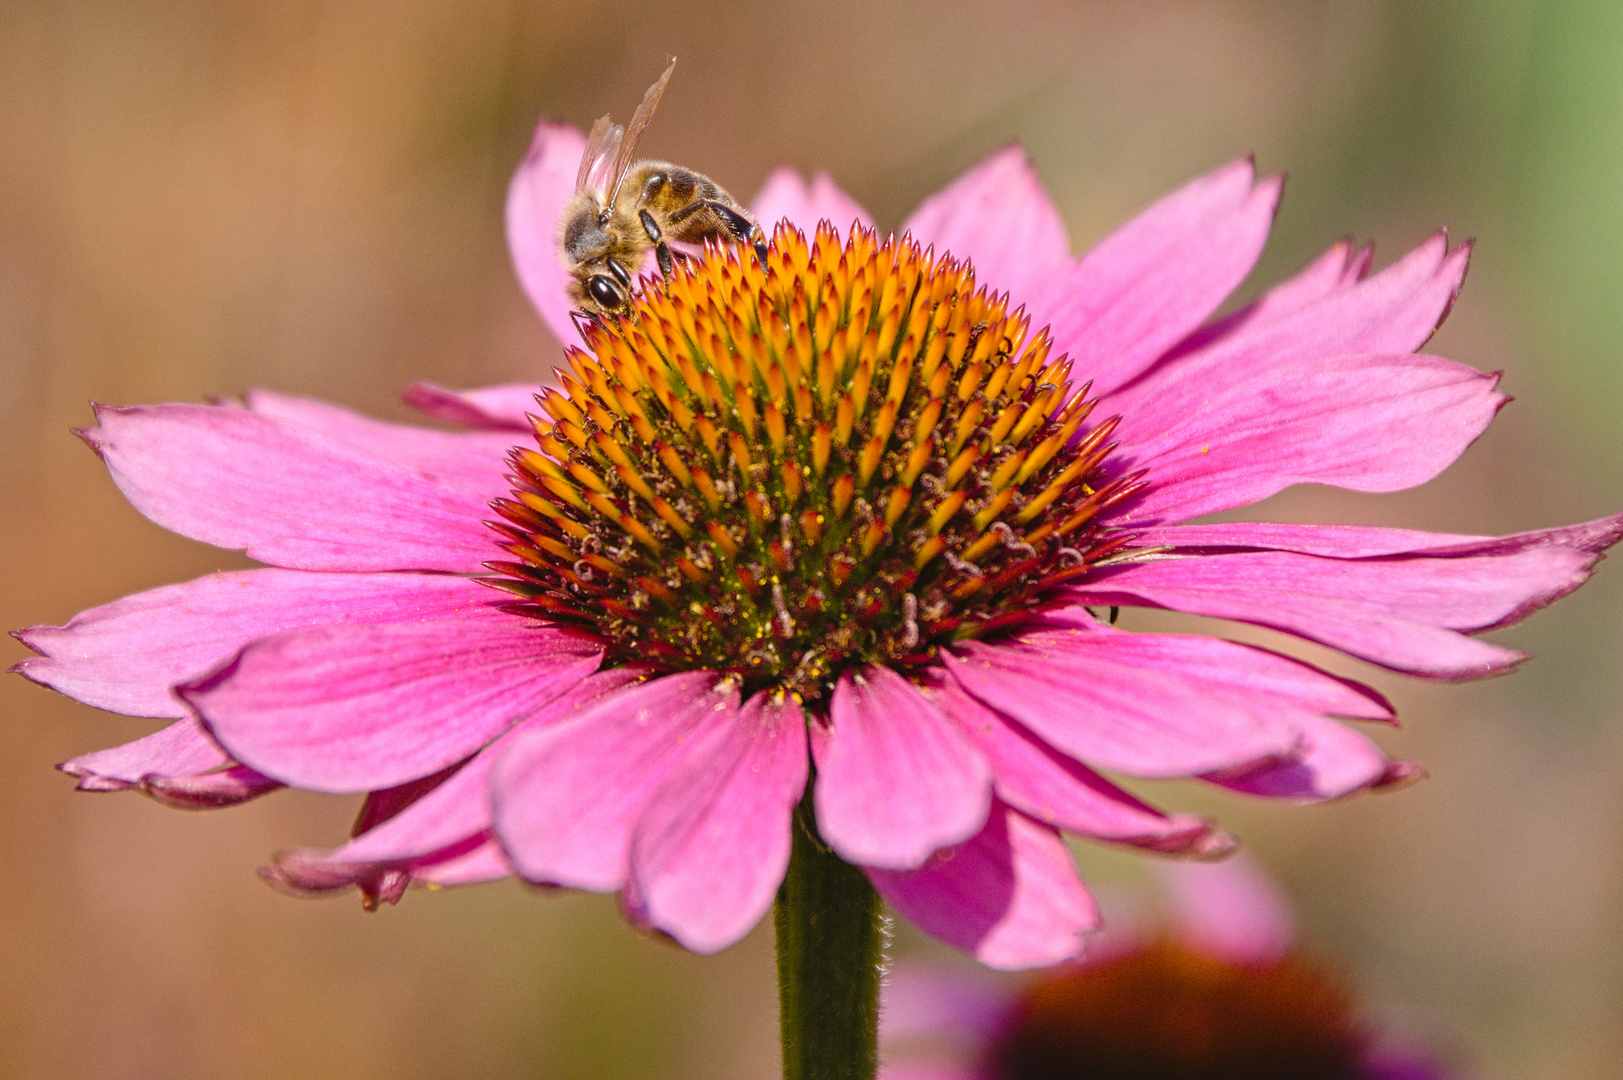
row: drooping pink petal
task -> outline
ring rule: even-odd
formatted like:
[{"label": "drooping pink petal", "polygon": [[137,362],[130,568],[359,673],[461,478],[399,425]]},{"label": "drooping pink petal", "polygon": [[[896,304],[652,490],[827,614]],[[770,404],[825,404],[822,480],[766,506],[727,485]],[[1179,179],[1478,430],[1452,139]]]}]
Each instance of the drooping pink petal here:
[{"label": "drooping pink petal", "polygon": [[1424,772],[1420,766],[1407,762],[1390,760],[1369,738],[1340,722],[1321,718],[1297,718],[1302,744],[1294,758],[1257,767],[1208,774],[1202,778],[1237,792],[1307,804],[1342,797],[1358,790],[1386,787],[1417,779]]},{"label": "drooping pink petal", "polygon": [[472,884],[501,879],[512,874],[498,846],[488,834],[473,835],[451,846],[412,859],[393,863],[336,861],[320,849],[296,848],[278,852],[271,863],[258,868],[261,877],[280,891],[297,896],[321,896],[358,887],[367,909],[375,909],[380,902],[397,903],[409,885],[416,883],[444,886]]},{"label": "drooping pink petal", "polygon": [[690,950],[710,954],[733,944],[747,933],[770,907],[788,865],[791,843],[791,816],[805,789],[808,771],[805,719],[795,699],[761,692],[750,699],[718,745],[689,755],[664,783],[640,818],[632,842],[631,870],[646,923],[666,932]]},{"label": "drooping pink petal", "polygon": [[376,790],[425,776],[469,755],[592,672],[602,657],[597,646],[574,634],[487,609],[473,609],[427,622],[326,627],[285,633],[253,642],[219,671],[178,691],[233,757],[267,775],[307,790],[344,792]]},{"label": "drooping pink petal", "polygon": [[1162,895],[1168,903],[1171,927],[1177,938],[1197,953],[1234,965],[1266,967],[1280,963],[1290,950],[1295,923],[1289,900],[1256,862],[1240,852],[1217,862],[1166,861],[1153,864],[1151,869],[1162,885]]},{"label": "drooping pink petal", "polygon": [[428,380],[418,380],[409,385],[402,395],[403,401],[431,417],[475,430],[508,431],[529,434],[534,431],[526,416],[537,411],[536,396],[542,384],[521,383],[501,385],[458,392]]},{"label": "drooping pink petal", "polygon": [[214,809],[237,805],[284,786],[246,766],[233,765],[211,772],[188,775],[148,774],[139,785],[143,792],[158,801],[170,806],[183,809]]},{"label": "drooping pink petal", "polygon": [[65,627],[34,626],[17,633],[19,640],[42,655],[19,662],[13,669],[28,678],[95,707],[134,716],[181,717],[189,714],[171,688],[212,671],[253,640],[288,630],[340,623],[357,624],[425,619],[491,605],[494,593],[472,581],[448,575],[396,573],[360,574],[325,573],[271,568],[221,573],[133,595],[77,614]]},{"label": "drooping pink petal", "polygon": [[324,855],[331,863],[403,863],[465,843],[469,837],[484,835],[492,826],[489,783],[495,764],[515,738],[527,731],[543,730],[574,719],[587,707],[639,680],[644,673],[638,668],[617,667],[593,673],[546,704],[470,758],[442,782],[387,819],[367,827],[346,844]]},{"label": "drooping pink petal", "polygon": [[873,227],[872,218],[864,208],[836,185],[827,173],[820,171],[814,174],[809,185],[794,169],[784,166],[773,171],[751,203],[752,212],[768,236],[772,235],[778,222],[785,219],[810,236],[820,221],[828,220],[843,240],[855,220],[865,227]]},{"label": "drooping pink petal", "polygon": [[609,695],[568,723],[516,737],[495,767],[491,784],[495,832],[515,870],[529,880],[603,892],[619,890],[627,881],[631,843],[638,818],[686,754],[713,750],[739,718],[737,688],[707,670],[665,675]]},{"label": "drooping pink petal", "polygon": [[1073,760],[1067,758],[968,694],[949,677],[931,683],[938,706],[973,740],[992,768],[996,796],[1037,820],[1090,838],[1130,844],[1159,852],[1213,854],[1233,846],[1234,840],[1202,819],[1189,815],[1165,815]]},{"label": "drooping pink petal", "polygon": [[137,786],[148,776],[192,776],[207,773],[230,763],[230,757],[192,718],[186,718],[135,741],[71,759],[56,766],[63,772],[80,779],[78,789],[99,792],[122,791]]},{"label": "drooping pink petal", "polygon": [[1534,548],[1558,546],[1598,554],[1623,539],[1623,513],[1573,525],[1518,533],[1500,537],[1436,533],[1418,530],[1340,525],[1249,523],[1160,526],[1134,530],[1134,545],[1208,554],[1269,550],[1347,559],[1424,553],[1436,557],[1507,555]]},{"label": "drooping pink petal", "polygon": [[579,339],[570,317],[571,303],[567,293],[569,275],[562,260],[559,241],[562,212],[574,191],[577,172],[586,139],[572,126],[542,122],[537,128],[528,152],[511,180],[506,207],[506,229],[509,249],[519,281],[547,325],[560,342],[573,343]]},{"label": "drooping pink petal", "polygon": [[1484,430],[1507,398],[1495,389],[1499,377],[1427,355],[1321,357],[1282,373],[1227,372],[1220,381],[1197,380],[1168,384],[1158,396],[1138,401],[1116,430],[1120,468],[1148,468],[1151,484],[1116,520],[1134,526],[1172,523],[1255,502],[1297,483],[1321,483],[1363,492],[1388,492],[1416,486],[1438,475]]},{"label": "drooping pink petal", "polygon": [[483,883],[504,878],[512,873],[497,843],[489,838],[465,853],[442,859],[414,864],[410,870],[412,881],[445,887]]},{"label": "drooping pink petal", "polygon": [[1293,633],[1391,668],[1430,678],[1467,679],[1498,673],[1517,663],[1524,654],[1463,636],[1508,625],[1571,591],[1588,578],[1598,557],[1566,547],[1533,547],[1510,555],[1428,558],[1330,559],[1284,552],[1246,553],[1128,563],[1101,570],[1072,592],[1081,603],[1144,605],[1254,623]]},{"label": "drooping pink petal", "polygon": [[325,853],[317,849],[294,848],[278,851],[270,864],[261,866],[258,871],[260,877],[277,890],[293,896],[319,896],[360,886],[372,897],[384,892],[392,903],[402,894],[409,881],[409,872],[402,868],[389,868],[374,864],[332,864],[325,859]]},{"label": "drooping pink petal", "polygon": [[933,852],[973,836],[986,821],[991,777],[985,757],[917,687],[885,666],[871,664],[842,676],[832,696],[828,729],[814,729],[813,750],[818,770],[813,795],[819,831],[828,844],[848,862],[870,867],[908,869],[921,865]]},{"label": "drooping pink petal", "polygon": [[869,879],[888,903],[923,930],[970,953],[988,966],[1008,970],[1050,965],[1076,955],[1082,948],[1081,935],[1100,926],[1096,904],[1076,874],[1070,855],[1057,832],[994,800],[984,826],[976,836],[934,856],[923,867],[905,872],[868,868]]},{"label": "drooping pink petal", "polygon": [[[1010,293],[1012,308],[1038,300],[1055,280],[1068,274],[1073,264],[1064,223],[1020,146],[1010,146],[996,153],[920,205],[902,227],[921,245],[934,245],[937,254],[973,261],[979,279],[997,291]],[[1051,321],[1048,310],[1032,309],[1033,324],[1039,327]]]},{"label": "drooping pink petal", "polygon": [[1016,721],[1061,752],[1098,767],[1142,777],[1177,777],[1290,756],[1298,738],[1287,714],[1301,706],[1264,688],[1282,658],[1222,640],[1175,635],[1072,631],[1067,641],[1049,637],[1031,644],[965,643],[944,654],[952,677],[975,698]]},{"label": "drooping pink petal", "polygon": [[1276,176],[1256,185],[1253,162],[1242,159],[1195,180],[1148,208],[1095,246],[1033,306],[1051,312],[1055,351],[1069,353],[1080,379],[1092,379],[1094,393],[1106,393],[1128,382],[1201,324],[1246,277],[1263,247],[1278,201],[1282,181]]},{"label": "drooping pink petal", "polygon": [[382,422],[323,401],[254,389],[243,395],[246,406],[254,412],[295,422],[324,433],[383,460],[415,470],[431,481],[440,480],[484,494],[489,498],[510,493],[511,485],[505,478],[507,452],[520,440],[511,434],[487,432],[451,433],[415,426]]},{"label": "drooping pink petal", "polygon": [[1364,354],[1405,354],[1419,349],[1442,322],[1463,280],[1469,260],[1470,244],[1448,252],[1445,236],[1441,232],[1374,277],[1328,291],[1312,302],[1260,312],[1201,349],[1165,359],[1139,380],[1106,397],[1103,407],[1111,412],[1136,413],[1141,402],[1160,399],[1173,384],[1211,385],[1238,375],[1278,378],[1321,357]]},{"label": "drooping pink petal", "polygon": [[323,433],[287,421],[235,408],[175,404],[97,409],[98,426],[80,433],[107,465],[116,484],[138,511],[165,528],[216,546],[241,549],[262,562],[302,569],[359,571],[409,569],[476,572],[493,551],[490,531],[480,523],[488,515],[483,492],[446,480],[430,480],[415,469],[388,462]]}]

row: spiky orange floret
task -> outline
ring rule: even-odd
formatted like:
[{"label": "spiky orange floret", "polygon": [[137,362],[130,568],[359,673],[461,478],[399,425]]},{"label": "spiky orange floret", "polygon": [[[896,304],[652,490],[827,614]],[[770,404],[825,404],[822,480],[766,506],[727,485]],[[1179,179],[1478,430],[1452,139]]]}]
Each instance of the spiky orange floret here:
[{"label": "spiky orange floret", "polygon": [[976,287],[971,266],[859,228],[843,246],[825,224],[810,245],[800,232],[780,225],[763,265],[735,248],[709,251],[640,291],[629,317],[586,327],[587,352],[571,348],[560,389],[543,391],[536,448],[513,451],[514,496],[498,503],[504,545],[517,561],[490,564],[531,614],[584,627],[602,638],[616,659],[732,672],[753,688],[775,684],[806,697],[818,697],[852,663],[922,663],[942,642],[986,634],[1028,614],[1052,587],[1084,573],[1121,542],[1101,539],[1092,523],[1102,510],[1138,490],[1139,475],[1101,479],[1114,419],[1088,426],[1094,402],[1071,384],[1069,362],[1049,357],[1051,340],[1001,296]]}]

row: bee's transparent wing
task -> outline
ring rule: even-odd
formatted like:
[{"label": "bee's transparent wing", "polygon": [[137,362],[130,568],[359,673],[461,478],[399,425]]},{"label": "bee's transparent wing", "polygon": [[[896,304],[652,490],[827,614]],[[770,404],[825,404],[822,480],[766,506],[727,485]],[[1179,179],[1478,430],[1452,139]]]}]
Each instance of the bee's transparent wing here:
[{"label": "bee's transparent wing", "polygon": [[589,187],[599,190],[605,190],[611,181],[614,166],[625,130],[622,126],[613,124],[610,116],[606,115],[597,120],[588,136],[577,176],[576,191]]},{"label": "bee's transparent wing", "polygon": [[650,122],[674,70],[677,60],[673,57],[659,79],[649,88],[625,130],[625,134],[620,141],[609,188],[609,204],[614,203],[621,183],[634,158],[637,145],[644,131]]}]

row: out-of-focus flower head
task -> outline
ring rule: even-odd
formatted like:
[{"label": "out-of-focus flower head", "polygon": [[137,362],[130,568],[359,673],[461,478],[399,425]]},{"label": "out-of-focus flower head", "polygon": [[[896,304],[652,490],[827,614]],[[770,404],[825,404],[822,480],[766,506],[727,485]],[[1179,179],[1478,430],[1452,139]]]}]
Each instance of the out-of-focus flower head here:
[{"label": "out-of-focus flower head", "polygon": [[1213,637],[1123,632],[1103,613],[1128,604],[1260,623],[1424,679],[1469,679],[1509,670],[1524,655],[1473,636],[1514,622],[1579,585],[1620,531],[1620,518],[1499,538],[1345,526],[1185,523],[1308,481],[1375,493],[1419,485],[1453,462],[1504,403],[1495,376],[1417,352],[1453,302],[1468,256],[1438,235],[1373,277],[1370,251],[1341,243],[1253,304],[1213,320],[1262,250],[1281,187],[1242,160],[1190,182],[1075,259],[1057,213],[1020,150],[1003,150],[924,203],[891,238],[828,180],[774,173],[753,208],[776,231],[763,265],[750,250],[713,250],[642,286],[629,319],[573,326],[555,237],[585,143],[575,129],[543,124],[510,189],[509,236],[520,280],[569,351],[556,387],[510,386],[460,393],[418,384],[406,400],[463,432],[381,423],[328,404],[256,390],[239,403],[101,408],[85,437],[134,506],[164,527],[268,564],[135,595],[19,636],[41,656],[18,665],[25,676],[101,708],[176,721],[150,737],[64,763],[85,790],[139,789],[177,806],[225,806],[281,786],[368,794],[351,842],[331,851],[284,851],[265,873],[297,892],[360,887],[369,904],[396,900],[409,882],[460,883],[516,874],[533,882],[618,893],[629,915],[702,952],[738,941],[770,904],[789,858],[791,819],[808,785],[820,837],[914,923],[997,967],[1045,965],[1071,956],[1099,918],[1059,833],[1174,854],[1217,855],[1232,841],[1205,820],[1152,807],[1105,777],[1196,778],[1246,795],[1313,803],[1413,777],[1345,721],[1391,723],[1392,707],[1374,690],[1274,652]]},{"label": "out-of-focus flower head", "polygon": [[1336,1080],[1445,1080],[1454,1075],[1435,1056],[1394,1039],[1361,1013],[1354,992],[1334,971],[1293,951],[1289,903],[1260,869],[1239,855],[1219,863],[1169,863],[1156,866],[1167,910],[1163,925],[1129,921],[1124,930],[1107,929],[1085,959],[1055,968],[1017,989],[938,970],[904,967],[893,974],[881,1031],[889,1046],[883,1080]]}]

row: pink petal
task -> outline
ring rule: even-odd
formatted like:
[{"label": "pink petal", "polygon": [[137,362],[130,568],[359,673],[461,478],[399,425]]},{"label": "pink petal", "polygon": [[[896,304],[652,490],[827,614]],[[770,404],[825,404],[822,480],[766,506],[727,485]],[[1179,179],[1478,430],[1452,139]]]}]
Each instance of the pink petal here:
[{"label": "pink petal", "polygon": [[446,887],[487,882],[506,878],[511,872],[498,844],[490,838],[468,852],[441,860],[414,864],[411,868],[411,880],[434,886]]},{"label": "pink petal", "polygon": [[138,785],[148,776],[191,776],[206,773],[230,763],[230,757],[189,717],[133,742],[78,757],[57,766],[62,771],[81,780],[79,790],[98,791],[122,791]]},{"label": "pink petal", "polygon": [[467,756],[595,670],[601,655],[593,644],[575,635],[490,609],[473,609],[421,623],[337,626],[284,633],[252,643],[218,673],[178,690],[185,701],[198,711],[211,733],[241,762],[290,785],[318,791],[343,792],[378,790],[428,775]]},{"label": "pink petal", "polygon": [[419,569],[474,573],[495,550],[490,531],[480,523],[487,512],[484,493],[461,484],[429,479],[414,469],[392,463],[302,425],[234,408],[175,404],[124,408],[97,407],[99,426],[80,433],[106,463],[116,484],[138,511],[165,528],[216,546],[242,549],[260,561],[306,569],[335,570]]},{"label": "pink petal", "polygon": [[1271,311],[1260,312],[1205,348],[1176,359],[1169,357],[1145,378],[1106,400],[1104,408],[1131,414],[1141,401],[1159,398],[1172,383],[1218,384],[1238,372],[1265,372],[1274,379],[1320,357],[1365,354],[1399,354],[1417,351],[1442,322],[1463,280],[1470,256],[1469,244],[1448,253],[1445,235],[1439,233],[1375,277],[1331,290],[1309,304],[1275,305]]},{"label": "pink petal", "polygon": [[236,805],[285,786],[279,782],[266,777],[243,765],[233,765],[217,771],[191,775],[173,775],[149,774],[140,785],[143,792],[161,803],[180,809],[213,809]]},{"label": "pink petal", "polygon": [[632,844],[631,869],[646,921],[697,953],[713,953],[736,942],[756,924],[771,905],[790,858],[792,812],[805,791],[808,769],[805,720],[795,699],[762,692],[750,699],[718,745],[692,754],[672,772],[638,821]]},{"label": "pink petal", "polygon": [[492,783],[495,831],[515,870],[529,880],[603,892],[618,890],[627,881],[631,843],[638,818],[685,756],[714,750],[738,721],[739,705],[736,688],[712,672],[694,671],[660,677],[612,695],[578,715],[572,722],[517,737],[495,768]]},{"label": "pink petal", "polygon": [[1578,587],[1591,574],[1597,556],[1563,547],[1533,547],[1511,555],[1364,560],[1330,559],[1280,551],[1180,558],[1124,564],[1101,571],[1071,593],[1085,604],[1137,604],[1254,623],[1296,634],[1394,669],[1432,678],[1459,679],[1480,677],[1503,671],[1523,658],[1523,654],[1462,636],[1511,624]]},{"label": "pink petal", "polygon": [[278,890],[296,896],[321,896],[358,887],[369,910],[380,902],[397,903],[409,885],[453,886],[486,882],[508,877],[511,873],[497,844],[487,835],[476,835],[450,847],[399,864],[332,861],[330,854],[316,849],[295,848],[278,852],[271,864],[259,868],[260,876]]},{"label": "pink petal", "polygon": [[505,478],[507,452],[520,440],[507,433],[450,433],[409,425],[386,423],[322,401],[253,388],[243,396],[249,410],[297,423],[324,433],[387,462],[415,470],[425,478],[480,492],[489,498],[511,493],[512,486]]},{"label": "pink petal", "polygon": [[1388,492],[1415,486],[1437,476],[1484,430],[1507,398],[1494,389],[1499,377],[1435,357],[1402,355],[1319,358],[1284,372],[1229,371],[1219,380],[1190,380],[1165,386],[1160,396],[1136,402],[1117,429],[1121,468],[1149,468],[1149,487],[1117,520],[1134,526],[1176,522],[1257,501],[1296,483],[1316,482],[1364,492]]},{"label": "pink petal", "polygon": [[1298,718],[1302,746],[1294,758],[1260,767],[1207,774],[1203,779],[1245,794],[1307,803],[1343,797],[1361,789],[1386,787],[1418,778],[1424,770],[1410,762],[1392,762],[1369,738],[1341,723],[1322,718]]},{"label": "pink petal", "polygon": [[1396,718],[1392,704],[1379,692],[1357,681],[1336,676],[1296,659],[1260,647],[1175,635],[1126,634],[1100,624],[1086,609],[1071,607],[1044,612],[1043,619],[1020,631],[1016,640],[1038,648],[1066,651],[1092,639],[1084,635],[1115,635],[1113,648],[1140,654],[1143,662],[1165,662],[1213,681],[1214,685],[1249,697],[1260,695],[1276,698],[1310,716],[1331,715],[1356,719],[1390,722]]},{"label": "pink petal", "polygon": [[1101,925],[1096,905],[1075,871],[1071,858],[1058,833],[995,801],[983,829],[971,839],[936,855],[920,868],[901,872],[869,868],[867,873],[878,891],[891,906],[929,934],[969,952],[988,966],[1005,970],[1047,966],[1076,955],[1081,949],[1080,935]]},{"label": "pink petal", "polygon": [[843,675],[835,688],[830,709],[831,726],[812,743],[818,770],[813,797],[819,831],[828,844],[849,863],[902,870],[919,866],[936,850],[972,837],[986,821],[991,777],[987,762],[956,726],[911,683],[881,664]]},{"label": "pink petal", "polygon": [[1372,253],[1370,247],[1356,248],[1350,241],[1342,241],[1335,244],[1295,277],[1273,287],[1254,303],[1202,326],[1182,340],[1159,361],[1158,365],[1166,365],[1176,358],[1202,349],[1245,328],[1255,329],[1273,322],[1311,303],[1357,284],[1368,270]]},{"label": "pink petal", "polygon": [[409,385],[402,395],[403,401],[431,417],[474,430],[509,431],[533,434],[527,415],[537,411],[536,396],[542,385],[526,383],[501,385],[465,391],[456,391],[426,380],[419,380]]},{"label": "pink petal", "polygon": [[410,881],[410,870],[367,864],[331,864],[325,858],[325,853],[314,849],[294,848],[277,852],[272,863],[259,868],[259,876],[278,891],[298,897],[316,897],[360,886],[375,908],[376,899],[385,899],[392,903],[397,901]]},{"label": "pink petal", "polygon": [[352,827],[352,836],[369,830],[389,821],[441,786],[467,762],[458,762],[431,774],[418,777],[391,787],[374,790],[368,793]]},{"label": "pink petal", "polygon": [[[922,245],[934,245],[938,253],[972,261],[981,282],[996,292],[1009,292],[1012,306],[1028,303],[1045,293],[1054,280],[1068,274],[1073,264],[1064,223],[1020,146],[1012,146],[999,151],[923,203],[902,227]],[[1032,311],[1035,326],[1049,322],[1049,312]]]},{"label": "pink petal", "polygon": [[570,317],[572,305],[567,293],[569,276],[561,257],[559,238],[562,213],[574,191],[576,175],[586,139],[574,127],[543,122],[538,126],[529,151],[510,182],[506,212],[506,230],[510,252],[519,281],[547,325],[560,342],[574,342],[578,336]]},{"label": "pink petal", "polygon": [[489,786],[493,768],[514,739],[525,732],[541,730],[573,720],[586,708],[639,680],[641,671],[622,667],[599,671],[583,679],[485,747],[434,788],[382,822],[367,827],[346,844],[326,854],[325,859],[333,863],[402,863],[466,843],[468,838],[485,834],[492,826]]},{"label": "pink petal", "polygon": [[1188,948],[1211,958],[1236,965],[1266,967],[1282,962],[1291,947],[1294,920],[1289,900],[1259,865],[1241,852],[1217,862],[1165,861],[1152,866],[1169,906],[1173,932]]},{"label": "pink petal", "polygon": [[1283,657],[1211,638],[1097,631],[1070,631],[1066,639],[1046,637],[1035,645],[966,643],[946,655],[948,671],[963,688],[991,708],[1015,720],[1061,752],[1098,767],[1143,777],[1178,777],[1288,756],[1295,750],[1297,735],[1287,716],[1297,705],[1269,689]]},{"label": "pink petal", "polygon": [[259,569],[214,574],[182,584],[160,587],[79,613],[64,627],[34,626],[17,633],[19,640],[42,655],[19,662],[12,670],[87,704],[127,715],[169,717],[189,715],[171,687],[209,673],[253,640],[287,630],[326,625],[408,621],[490,606],[492,591],[467,579],[444,575],[395,573],[351,574]]},{"label": "pink petal", "polygon": [[195,721],[190,717],[133,742],[75,758],[57,765],[60,770],[79,779],[76,790],[106,793],[136,789],[162,803],[181,809],[216,809],[239,804],[284,786],[245,766],[235,764]]},{"label": "pink petal", "polygon": [[1145,210],[1090,250],[1069,274],[1055,282],[1032,307],[1053,312],[1051,327],[1057,352],[1069,353],[1079,380],[1092,380],[1095,393],[1105,393],[1128,382],[1201,324],[1245,278],[1263,248],[1278,201],[1282,181],[1276,177],[1254,185],[1254,163],[1243,159],[1198,179]]},{"label": "pink petal", "polygon": [[935,686],[937,703],[969,736],[991,765],[997,797],[1041,822],[1095,839],[1130,844],[1159,852],[1212,854],[1233,846],[1234,840],[1201,819],[1188,815],[1167,816],[1061,754],[966,693],[952,679],[940,679]]},{"label": "pink petal", "polygon": [[1162,526],[1134,530],[1134,545],[1203,553],[1272,550],[1347,559],[1422,553],[1438,557],[1451,556],[1506,555],[1540,547],[1560,546],[1598,554],[1623,539],[1623,513],[1574,525],[1519,533],[1499,537],[1435,533],[1417,530],[1337,525],[1249,523]]},{"label": "pink petal", "polygon": [[785,166],[774,170],[752,202],[752,212],[769,237],[779,221],[786,219],[810,236],[820,221],[828,220],[843,240],[853,222],[872,228],[872,218],[864,208],[834,184],[826,172],[816,172],[808,185],[794,169]]},{"label": "pink petal", "polygon": [[894,966],[880,986],[881,1043],[904,1043],[912,1040],[972,1035],[977,1041],[991,1038],[1001,1030],[1016,988],[975,968],[963,970],[904,960]]}]

